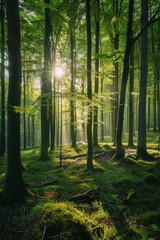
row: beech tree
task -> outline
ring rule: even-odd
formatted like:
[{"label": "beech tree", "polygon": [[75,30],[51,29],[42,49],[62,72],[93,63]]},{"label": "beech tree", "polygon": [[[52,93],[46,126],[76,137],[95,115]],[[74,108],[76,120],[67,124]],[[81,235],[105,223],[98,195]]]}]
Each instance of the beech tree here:
[{"label": "beech tree", "polygon": [[3,0],[1,0],[1,33],[1,66],[1,126],[0,143],[0,155],[2,155],[3,156],[5,152],[5,74],[4,55],[5,51],[4,34],[4,25],[5,7],[5,1]]},{"label": "beech tree", "polygon": [[20,41],[20,28],[19,13],[18,0],[6,0],[7,18],[8,40],[9,67],[9,81],[8,104],[8,133],[7,138],[8,142],[7,149],[7,169],[6,180],[5,185],[3,191],[3,201],[8,204],[15,203],[20,203],[24,202],[27,196],[27,191],[24,184],[22,176],[22,169],[20,153],[20,114],[15,111],[15,107],[19,107],[21,98],[21,64]]},{"label": "beech tree", "polygon": [[93,166],[92,153],[93,149],[92,142],[92,107],[89,105],[91,105],[92,95],[92,90],[91,73],[91,48],[92,44],[91,37],[91,30],[90,13],[90,0],[86,0],[86,13],[87,31],[87,96],[89,100],[88,105],[88,111],[87,128],[87,134],[88,148],[87,165],[87,169],[93,171],[94,167]]},{"label": "beech tree", "polygon": [[[141,60],[140,65],[141,63],[140,70],[140,86],[139,105],[139,116],[138,135],[138,139],[137,154],[143,156],[144,156],[147,154],[146,149],[146,99],[147,79],[147,68],[148,70],[147,63],[147,43],[148,33],[148,29],[146,28],[143,32],[141,36],[141,49],[140,47],[141,55]],[[141,31],[147,23],[148,21],[148,0],[141,0]]]},{"label": "beech tree", "polygon": [[118,115],[117,134],[116,156],[117,157],[124,157],[125,152],[124,151],[122,144],[122,134],[123,126],[124,110],[126,91],[127,82],[128,78],[129,68],[129,60],[130,54],[132,47],[132,40],[133,42],[132,35],[132,26],[133,16],[134,4],[134,0],[130,0],[129,3],[128,19],[127,28],[126,43],[124,59],[123,68],[122,81],[121,85],[120,98],[120,102]]},{"label": "beech tree", "polygon": [[[49,90],[51,78],[51,55],[50,51],[51,43],[50,44],[51,30],[50,11],[48,7],[46,7],[45,10],[45,30],[44,49],[44,65],[42,78],[41,95],[41,139],[42,143],[41,150],[41,155],[40,159],[46,161],[44,160],[48,160],[49,156],[48,157],[49,139],[49,93],[50,91]],[[45,3],[48,4],[50,3],[50,0],[45,0]]]}]

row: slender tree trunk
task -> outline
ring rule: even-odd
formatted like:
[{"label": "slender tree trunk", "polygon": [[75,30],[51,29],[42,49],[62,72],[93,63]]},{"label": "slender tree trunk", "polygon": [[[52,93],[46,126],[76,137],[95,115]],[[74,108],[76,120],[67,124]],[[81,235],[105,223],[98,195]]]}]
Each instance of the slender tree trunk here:
[{"label": "slender tree trunk", "polygon": [[[158,125],[159,139],[160,141],[160,70],[158,69],[157,70],[158,85],[158,95],[157,93],[158,99]],[[160,55],[160,20],[158,23],[158,52]],[[160,14],[159,15],[160,17]]]},{"label": "slender tree trunk", "polygon": [[[156,91],[157,93],[156,86],[157,88],[157,83],[155,81],[156,79],[156,75],[155,71],[156,67],[155,65],[154,74],[154,83],[153,98],[153,109],[154,113],[153,117],[154,115],[153,124],[153,131],[156,132],[156,117],[157,113],[156,112],[156,107],[157,101],[156,101],[157,99],[157,95]],[[151,25],[151,29],[152,43],[152,52],[153,56],[155,52],[154,45],[154,36],[153,29],[153,25]],[[156,66],[156,61],[155,64]]]},{"label": "slender tree trunk", "polygon": [[26,108],[25,110],[26,104],[26,89],[25,74],[25,70],[23,70],[23,86],[24,94],[23,92],[24,96],[23,95],[24,99],[24,103],[23,101],[24,109],[23,117],[24,127],[24,149],[26,149],[26,116],[25,112]]},{"label": "slender tree trunk", "polygon": [[133,18],[134,4],[134,0],[130,0],[129,2],[128,21],[127,27],[126,44],[125,50],[124,61],[123,70],[121,87],[120,96],[120,102],[118,116],[117,135],[117,144],[116,153],[116,157],[124,157],[125,152],[122,146],[122,135],[123,129],[124,111],[125,102],[126,90],[127,82],[128,78],[129,68],[129,58],[132,46],[132,24]]},{"label": "slender tree trunk", "polygon": [[134,143],[133,143],[134,127],[134,118],[133,101],[134,84],[134,44],[133,44],[131,52],[130,61],[130,76],[129,93],[129,136],[128,147],[133,147]]},{"label": "slender tree trunk", "polygon": [[[27,103],[29,107],[30,104],[30,95],[29,80],[29,74],[27,70],[27,99],[28,97]],[[30,145],[30,114],[28,114],[28,120],[27,118],[28,128],[28,135],[27,142],[29,147]]]},{"label": "slender tree trunk", "polygon": [[[50,92],[48,88],[49,88],[49,84],[48,83],[51,79],[51,56],[50,49],[51,45],[50,40],[51,31],[50,12],[49,8],[45,8],[45,31],[44,50],[44,66],[42,78],[42,91],[41,110],[41,138],[42,144],[41,151],[41,155],[40,159],[44,161],[49,159],[48,153],[49,141],[49,100],[48,96]],[[48,4],[50,3],[50,0],[45,0],[45,3]]]},{"label": "slender tree trunk", "polygon": [[[143,33],[142,32],[141,39],[141,58],[140,85],[139,104],[139,118],[138,135],[138,139],[137,154],[141,156],[145,156],[147,154],[146,147],[146,97],[147,77],[147,44],[148,32],[147,27]],[[141,30],[145,26],[148,21],[148,0],[141,0]]]},{"label": "slender tree trunk", "polygon": [[[84,111],[84,107],[85,105],[83,100],[82,103],[82,139],[84,143],[86,139],[85,134],[85,120]],[[82,87],[81,92],[83,96],[84,94],[84,80],[82,80]]]},{"label": "slender tree trunk", "polygon": [[55,125],[56,111],[56,107],[55,103],[56,97],[55,99],[56,90],[55,86],[56,82],[55,71],[56,55],[56,52],[54,48],[53,53],[53,63],[54,67],[53,74],[53,105],[52,114],[52,118],[51,133],[51,150],[54,150],[55,148]]},{"label": "slender tree trunk", "polygon": [[[101,141],[104,141],[104,117],[103,104],[103,100],[102,98],[102,102],[101,117]],[[101,62],[102,73],[100,74],[102,74],[101,77],[101,96],[103,94],[103,90],[104,86],[103,87],[104,77],[104,69],[103,62]]]},{"label": "slender tree trunk", "polygon": [[87,169],[93,171],[94,169],[92,157],[93,148],[92,145],[92,107],[89,105],[91,105],[92,95],[92,89],[91,72],[91,48],[92,44],[91,37],[91,31],[90,14],[90,0],[86,0],[86,13],[87,31],[87,96],[89,101],[88,106],[88,112],[87,129],[87,135],[88,147],[87,164]]},{"label": "slender tree trunk", "polygon": [[59,109],[59,91],[60,93],[59,88],[59,80],[58,82],[58,95],[57,99],[58,103],[58,110],[57,108],[58,112],[58,114],[57,118],[58,116],[57,121],[57,146],[59,146],[59,116],[60,118]]},{"label": "slender tree trunk", "polygon": [[[95,32],[95,36],[96,40],[95,45],[95,55],[97,56],[99,53],[99,37],[100,33],[99,15],[99,0],[96,0],[95,9],[95,23],[96,27]],[[94,146],[97,146],[98,144],[98,108],[96,105],[94,108],[94,117],[93,134],[93,142]],[[96,58],[95,63],[95,97],[98,98],[99,78],[99,58]]]},{"label": "slender tree trunk", "polygon": [[5,64],[4,53],[5,49],[4,38],[4,21],[5,7],[4,0],[1,0],[1,127],[0,144],[0,155],[3,156],[5,152],[5,67],[4,62]]},{"label": "slender tree trunk", "polygon": [[71,28],[70,42],[71,46],[71,98],[70,102],[71,114],[71,135],[72,147],[75,147],[76,145],[75,126],[75,99],[74,101],[75,95],[75,82],[74,65],[74,52],[75,38],[74,33],[72,27]]},{"label": "slender tree trunk", "polygon": [[[117,126],[118,108],[118,101],[119,97],[118,92],[119,71],[118,62],[115,62],[114,65],[114,71],[113,88],[114,96],[115,100],[113,102],[113,135],[113,145],[116,145],[116,138]],[[114,29],[115,33],[114,40],[114,51],[116,52],[119,48],[119,38],[118,23],[114,24]],[[118,9],[119,9],[119,5],[118,0],[114,1],[113,2],[113,10],[115,13],[118,20],[119,15],[121,14]],[[121,8],[121,5],[120,6]]]},{"label": "slender tree trunk", "polygon": [[[148,126],[147,128],[149,131],[150,127],[150,104],[151,106],[150,101],[150,96],[148,98]],[[149,93],[150,94],[150,90]]]},{"label": "slender tree trunk", "polygon": [[20,106],[21,96],[21,65],[20,42],[20,24],[19,15],[18,0],[7,0],[7,6],[6,4],[7,14],[8,41],[9,66],[9,81],[8,104],[8,136],[7,159],[7,172],[5,185],[3,191],[3,201],[9,204],[16,203],[23,203],[27,196],[27,191],[25,187],[23,182],[21,165],[20,148],[20,114],[15,112],[13,106]]}]

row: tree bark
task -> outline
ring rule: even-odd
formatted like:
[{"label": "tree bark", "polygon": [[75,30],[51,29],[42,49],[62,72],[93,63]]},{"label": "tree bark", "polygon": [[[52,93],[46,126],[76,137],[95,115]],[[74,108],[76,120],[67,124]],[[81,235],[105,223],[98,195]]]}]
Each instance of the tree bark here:
[{"label": "tree bark", "polygon": [[[99,52],[99,39],[100,31],[99,16],[99,12],[100,8],[99,4],[99,0],[96,0],[95,9],[95,27],[96,25],[95,34],[96,41],[95,44],[95,58],[96,56],[95,63],[95,97],[98,98],[99,78],[99,60],[98,56]],[[94,109],[94,116],[93,133],[93,142],[94,146],[98,146],[98,106],[95,106]]]},{"label": "tree bark", "polygon": [[[142,34],[141,37],[141,57],[140,84],[139,104],[139,118],[138,135],[138,139],[137,154],[141,156],[146,156],[147,152],[146,149],[146,98],[147,78],[147,68],[148,70],[147,63],[147,44],[148,32],[147,27]],[[141,30],[147,24],[148,20],[148,0],[141,0]]]},{"label": "tree bark", "polygon": [[55,127],[56,111],[56,107],[55,103],[56,99],[55,93],[56,95],[56,90],[55,86],[56,82],[55,71],[56,55],[56,51],[54,47],[53,52],[53,67],[54,65],[53,72],[53,95],[52,93],[53,97],[53,102],[52,106],[53,104],[52,114],[51,133],[51,150],[54,150],[55,148]]},{"label": "tree bark", "polygon": [[8,39],[9,68],[9,81],[8,104],[8,136],[7,159],[7,172],[5,186],[3,190],[3,201],[8,204],[17,203],[23,203],[26,199],[27,195],[27,191],[24,185],[22,174],[20,152],[20,114],[15,112],[14,106],[20,106],[21,98],[21,65],[20,42],[20,24],[19,15],[18,0],[6,0],[7,17]]},{"label": "tree bark", "polygon": [[88,147],[87,164],[87,169],[93,171],[94,169],[92,157],[93,148],[92,143],[92,107],[89,105],[91,105],[92,95],[92,90],[91,73],[91,48],[92,44],[91,37],[91,31],[90,14],[90,0],[86,0],[86,13],[87,31],[87,96],[89,101],[88,102],[88,112],[87,129],[87,135]]},{"label": "tree bark", "polygon": [[5,4],[4,0],[1,0],[1,102],[1,127],[0,144],[0,155],[3,156],[5,152],[5,67],[4,62],[5,64],[4,53],[5,49],[4,36],[4,24]]},{"label": "tree bark", "polygon": [[125,102],[126,90],[127,82],[128,78],[129,68],[129,58],[132,46],[132,24],[133,18],[134,4],[134,0],[130,0],[129,2],[128,19],[127,29],[126,42],[125,52],[124,59],[123,70],[121,87],[120,96],[120,102],[118,116],[117,135],[116,155],[116,157],[124,157],[125,152],[122,146],[122,135],[123,129],[124,111]]},{"label": "tree bark", "polygon": [[23,92],[24,90],[23,95],[24,99],[23,103],[24,107],[23,119],[24,127],[23,125],[24,129],[24,137],[23,135],[24,139],[24,143],[23,148],[26,149],[26,116],[25,112],[26,108],[25,110],[26,104],[26,89],[25,74],[25,70],[23,70]]},{"label": "tree bark", "polygon": [[129,93],[129,136],[128,147],[133,147],[134,145],[133,141],[134,129],[134,118],[133,101],[134,84],[134,43],[133,43],[131,52],[130,61],[130,76]]},{"label": "tree bark", "polygon": [[75,96],[75,82],[74,65],[74,53],[75,43],[75,39],[73,27],[71,27],[70,39],[71,53],[71,98],[70,102],[71,116],[71,135],[72,147],[75,147],[76,146],[76,142],[75,125],[75,98],[74,100]]},{"label": "tree bark", "polygon": [[[49,83],[51,79],[51,55],[50,51],[51,43],[50,44],[51,29],[50,12],[49,8],[45,8],[45,31],[44,50],[44,66],[42,78],[42,85],[41,89],[42,93],[41,108],[41,139],[42,143],[41,150],[41,155],[40,159],[44,161],[49,159],[48,153],[49,141],[49,96],[50,90],[48,89],[49,87]],[[48,4],[50,3],[50,0],[45,0],[45,3]]]}]

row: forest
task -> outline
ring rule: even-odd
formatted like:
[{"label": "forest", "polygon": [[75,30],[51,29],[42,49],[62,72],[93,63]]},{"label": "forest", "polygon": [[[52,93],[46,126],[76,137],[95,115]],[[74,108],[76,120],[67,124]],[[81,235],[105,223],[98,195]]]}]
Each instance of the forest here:
[{"label": "forest", "polygon": [[19,0],[0,0],[0,110],[0,240],[45,240],[49,239],[66,240],[160,240],[160,234],[160,0]]}]

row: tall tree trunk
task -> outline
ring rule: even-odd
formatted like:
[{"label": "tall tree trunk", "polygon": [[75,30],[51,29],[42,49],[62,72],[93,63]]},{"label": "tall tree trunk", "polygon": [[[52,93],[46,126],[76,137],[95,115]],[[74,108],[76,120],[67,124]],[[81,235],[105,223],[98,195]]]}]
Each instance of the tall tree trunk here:
[{"label": "tall tree trunk", "polygon": [[25,112],[26,108],[25,110],[26,104],[26,89],[25,74],[25,70],[23,70],[23,92],[24,90],[23,94],[24,102],[23,101],[24,109],[23,117],[24,129],[24,145],[23,146],[25,150],[26,148],[26,116]]},{"label": "tall tree trunk", "polygon": [[[84,109],[85,105],[83,100],[82,103],[82,139],[84,143],[86,139],[85,130],[85,122]],[[84,78],[82,81],[82,87],[81,92],[83,96],[84,94]]]},{"label": "tall tree trunk", "polygon": [[74,33],[72,27],[71,28],[70,38],[71,50],[71,98],[70,102],[71,114],[71,135],[72,147],[75,147],[76,146],[76,142],[75,127],[75,99],[74,101],[75,95],[75,82],[74,65],[74,52],[75,38]]},{"label": "tall tree trunk", "polygon": [[60,93],[59,88],[59,80],[58,83],[58,95],[57,99],[58,103],[58,110],[57,108],[58,113],[57,116],[58,114],[57,119],[57,146],[59,146],[59,116],[60,118],[59,109],[59,91]]},{"label": "tall tree trunk", "polygon": [[[116,145],[116,136],[117,128],[118,106],[118,98],[119,100],[118,90],[119,70],[118,63],[117,60],[114,64],[114,71],[113,86],[113,90],[115,97],[114,95],[115,100],[113,102],[113,125],[112,132],[113,130],[112,137],[113,145]],[[116,22],[114,25],[115,36],[114,37],[114,51],[116,52],[119,48],[119,34],[118,25]],[[120,9],[119,11],[119,4],[118,0],[114,1],[113,2],[113,10],[115,13],[118,21],[118,17],[120,16],[121,12],[120,13],[121,9],[122,2],[121,0]]]},{"label": "tall tree trunk", "polygon": [[[157,93],[157,83],[155,82],[156,80],[156,71],[155,73],[156,65],[156,61],[155,63],[155,69],[153,70],[154,72],[154,83],[153,98],[153,111],[154,113],[153,117],[154,115],[153,124],[153,131],[156,132],[156,117],[157,113],[156,112],[157,95],[156,91]],[[151,29],[152,43],[152,53],[154,56],[155,51],[154,46],[154,38],[153,25],[151,25]],[[151,13],[150,14],[151,16]]]},{"label": "tall tree trunk", "polygon": [[9,66],[9,81],[8,104],[8,136],[7,159],[7,172],[5,186],[3,190],[3,201],[9,204],[17,202],[18,203],[23,203],[27,196],[27,191],[24,185],[22,174],[20,152],[20,114],[15,112],[13,106],[20,106],[21,96],[21,65],[20,42],[20,24],[19,15],[18,0],[7,0],[7,6],[6,4],[7,14],[8,41]]},{"label": "tall tree trunk", "polygon": [[4,40],[4,21],[5,7],[4,0],[1,0],[1,127],[0,144],[0,155],[3,156],[5,152],[5,67],[4,62],[5,64],[4,53],[5,49]]},{"label": "tall tree trunk", "polygon": [[53,73],[53,102],[52,117],[51,132],[51,150],[54,150],[55,148],[55,126],[56,110],[56,104],[55,106],[56,95],[55,97],[56,91],[55,85],[56,83],[55,70],[56,56],[56,52],[54,48],[53,51],[53,66],[54,64]]},{"label": "tall tree trunk", "polygon": [[[95,97],[98,98],[99,78],[99,59],[97,55],[99,54],[99,38],[100,32],[99,25],[99,8],[100,8],[99,4],[99,0],[96,0],[95,9],[95,27],[96,25],[95,34],[96,41],[95,44],[95,57],[96,55],[95,64]],[[94,146],[97,146],[98,144],[98,108],[96,105],[94,108],[94,117],[93,134],[93,142]]]},{"label": "tall tree trunk", "polygon": [[[104,141],[104,117],[103,104],[103,100],[102,98],[102,102],[101,117],[101,141]],[[101,96],[103,94],[103,90],[104,86],[103,87],[104,83],[103,85],[104,79],[104,70],[103,61],[101,61],[101,69],[102,67],[101,71],[102,69],[101,76]]]},{"label": "tall tree trunk", "polygon": [[[30,105],[30,94],[29,81],[29,75],[27,72],[27,91],[28,103],[27,101],[28,105]],[[28,114],[28,146],[30,146],[30,114]]]},{"label": "tall tree trunk", "polygon": [[[158,99],[158,125],[159,139],[160,141],[160,71],[158,67],[157,71],[158,85],[158,95],[157,93]],[[158,21],[158,52],[160,55],[160,21]],[[160,17],[160,14],[159,15]]]},{"label": "tall tree trunk", "polygon": [[132,46],[132,24],[133,18],[134,4],[134,0],[130,0],[129,2],[128,19],[127,29],[126,42],[125,52],[124,59],[123,70],[121,87],[120,96],[120,102],[118,116],[117,135],[116,158],[117,157],[124,157],[125,152],[122,146],[122,135],[123,129],[124,111],[125,102],[126,90],[127,82],[128,78],[129,68],[129,58]]},{"label": "tall tree trunk", "polygon": [[[140,85],[139,104],[139,118],[138,135],[138,139],[137,154],[141,156],[145,156],[147,154],[146,147],[146,97],[147,77],[147,44],[148,32],[147,27],[142,34],[141,37],[141,58]],[[141,0],[141,30],[145,26],[148,21],[148,0]]]},{"label": "tall tree trunk", "polygon": [[[45,8],[45,31],[44,50],[44,66],[42,78],[42,85],[41,89],[42,93],[41,108],[41,139],[42,143],[41,150],[41,155],[40,159],[44,161],[49,159],[48,153],[49,141],[49,96],[48,96],[50,91],[48,90],[49,86],[48,82],[50,82],[51,78],[51,56],[50,49],[51,45],[50,41],[51,29],[50,12],[49,8]],[[50,0],[45,0],[45,3],[48,4],[50,3]]]},{"label": "tall tree trunk", "polygon": [[93,171],[94,169],[92,157],[93,148],[92,143],[92,109],[91,105],[92,95],[92,89],[91,72],[91,48],[92,44],[91,37],[91,31],[90,14],[90,0],[86,0],[86,13],[87,31],[87,96],[89,100],[88,107],[88,112],[87,129],[87,135],[88,147],[87,164],[87,169]]},{"label": "tall tree trunk", "polygon": [[134,84],[134,44],[133,44],[131,52],[130,61],[130,76],[129,93],[129,136],[128,147],[133,147],[134,143],[133,143],[134,127],[134,118],[133,101]]},{"label": "tall tree trunk", "polygon": [[[147,128],[149,131],[150,127],[150,107],[151,103],[150,105],[151,99],[150,101],[150,96],[148,98],[148,123]],[[150,91],[149,90],[149,95],[150,95]]]}]

